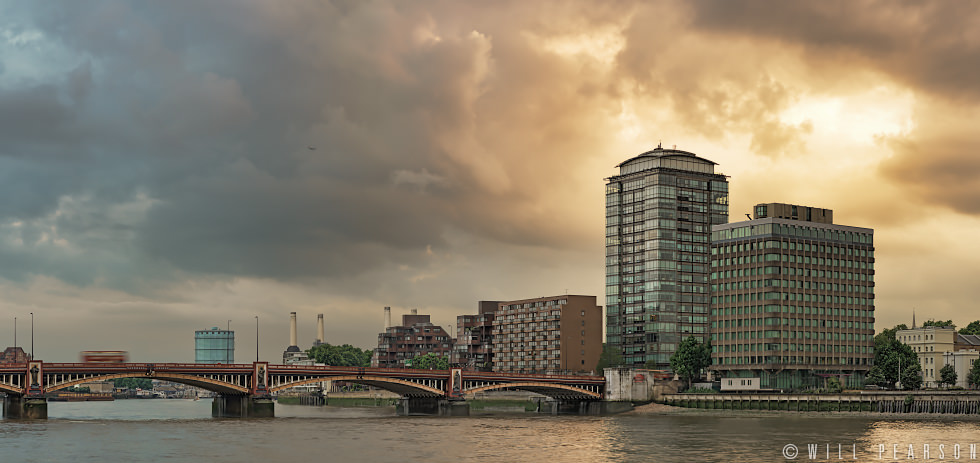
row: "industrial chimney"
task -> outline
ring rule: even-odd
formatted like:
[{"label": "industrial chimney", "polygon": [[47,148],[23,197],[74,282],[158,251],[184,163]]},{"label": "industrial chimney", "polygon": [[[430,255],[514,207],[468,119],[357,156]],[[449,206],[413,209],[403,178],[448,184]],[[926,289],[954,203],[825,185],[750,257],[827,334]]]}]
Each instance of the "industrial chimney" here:
[{"label": "industrial chimney", "polygon": [[317,336],[316,341],[318,345],[324,343],[324,319],[323,314],[317,314]]},{"label": "industrial chimney", "polygon": [[290,346],[298,346],[297,341],[297,321],[296,312],[290,312]]},{"label": "industrial chimney", "polygon": [[391,308],[387,306],[385,307],[384,308],[384,326],[386,332],[388,330],[387,329],[391,327]]}]

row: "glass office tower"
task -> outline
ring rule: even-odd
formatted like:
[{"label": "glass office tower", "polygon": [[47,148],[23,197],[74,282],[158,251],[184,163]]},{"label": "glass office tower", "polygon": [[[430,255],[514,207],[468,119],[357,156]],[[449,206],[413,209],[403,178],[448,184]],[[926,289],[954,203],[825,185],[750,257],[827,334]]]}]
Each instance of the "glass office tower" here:
[{"label": "glass office tower", "polygon": [[226,330],[221,330],[216,327],[209,330],[205,330],[195,331],[195,363],[214,363],[229,364],[234,363],[234,331]]},{"label": "glass office tower", "polygon": [[715,173],[715,163],[689,152],[659,147],[619,163],[620,174],[609,178],[606,187],[606,346],[621,354],[623,364],[635,366],[647,365],[659,369],[669,369],[669,359],[683,339],[692,336],[707,342],[709,309],[710,239],[711,226],[728,222],[728,185],[726,176]]}]

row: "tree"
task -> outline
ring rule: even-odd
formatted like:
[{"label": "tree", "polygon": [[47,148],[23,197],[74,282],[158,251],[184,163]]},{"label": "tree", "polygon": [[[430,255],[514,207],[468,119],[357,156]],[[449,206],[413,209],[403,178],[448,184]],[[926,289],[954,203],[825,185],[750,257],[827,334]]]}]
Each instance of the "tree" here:
[{"label": "tree", "polygon": [[606,368],[616,367],[622,365],[622,357],[615,347],[610,346],[606,343],[602,343],[602,349],[599,360],[596,367],[597,372],[601,373]]},{"label": "tree", "polygon": [[933,319],[930,319],[922,323],[922,327],[951,327],[955,329],[955,325],[951,320],[941,321],[937,321]]},{"label": "tree", "polygon": [[909,368],[902,368],[902,378],[901,385],[903,390],[910,390],[921,389],[923,381],[921,367],[917,361]]},{"label": "tree", "polygon": [[968,384],[974,387],[980,387],[980,360],[974,360],[972,367],[968,374],[967,379]]},{"label": "tree", "polygon": [[[900,330],[907,329],[906,325],[902,324],[890,329],[886,329],[874,337],[874,364],[865,380],[866,384],[873,384],[884,387],[893,388],[899,380],[899,373],[901,369],[901,382],[903,387],[916,384],[915,389],[921,387],[921,367],[917,356],[910,346],[896,340],[895,333]],[[913,379],[906,381],[907,371],[918,371],[918,382]]]},{"label": "tree", "polygon": [[977,320],[970,323],[965,327],[959,330],[959,334],[970,335],[980,335],[980,320]]},{"label": "tree", "polygon": [[836,377],[830,377],[827,382],[828,388],[828,392],[833,393],[841,393],[843,390],[843,386],[840,380]]},{"label": "tree", "polygon": [[152,380],[148,378],[117,378],[112,380],[114,387],[119,388],[125,388],[134,390],[138,388],[144,390],[152,390]]},{"label": "tree", "polygon": [[430,352],[424,355],[411,359],[411,368],[422,369],[445,370],[449,369],[449,362],[447,357],[442,357]]},{"label": "tree", "polygon": [[940,384],[947,386],[954,386],[958,380],[957,375],[953,365],[947,364],[940,369]]},{"label": "tree", "polygon": [[343,366],[366,367],[370,366],[372,351],[368,349],[362,349],[346,344],[337,346],[326,343],[324,343],[307,350],[307,354],[317,363],[335,366]]},{"label": "tree", "polygon": [[675,352],[670,358],[670,366],[674,373],[684,378],[689,386],[695,378],[700,377],[701,371],[709,366],[711,361],[710,352],[710,346],[702,343],[693,336],[690,336],[683,341]]}]

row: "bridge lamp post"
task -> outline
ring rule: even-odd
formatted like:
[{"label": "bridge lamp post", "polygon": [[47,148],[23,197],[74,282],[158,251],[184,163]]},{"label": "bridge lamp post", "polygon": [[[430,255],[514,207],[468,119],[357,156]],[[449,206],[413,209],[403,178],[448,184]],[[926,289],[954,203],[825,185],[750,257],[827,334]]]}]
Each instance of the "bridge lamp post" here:
[{"label": "bridge lamp post", "polygon": [[30,313],[31,317],[31,360],[35,359],[34,358],[34,316],[33,312]]},{"label": "bridge lamp post", "polygon": [[256,322],[256,362],[260,361],[259,360],[259,318],[256,314],[255,318]]}]

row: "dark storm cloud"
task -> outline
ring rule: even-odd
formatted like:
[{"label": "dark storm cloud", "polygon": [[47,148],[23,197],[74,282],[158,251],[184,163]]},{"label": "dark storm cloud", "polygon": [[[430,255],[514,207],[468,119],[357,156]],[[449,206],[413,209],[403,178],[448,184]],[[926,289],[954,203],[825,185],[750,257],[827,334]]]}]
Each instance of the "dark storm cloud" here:
[{"label": "dark storm cloud", "polygon": [[693,1],[693,26],[705,32],[715,32],[723,36],[732,34],[759,39],[766,38],[792,46],[798,46],[808,53],[833,57],[839,60],[839,73],[847,72],[847,67],[862,64],[876,67],[909,86],[942,95],[948,98],[976,100],[980,94],[980,12],[970,2],[898,2],[877,0],[855,1],[840,0],[821,2],[773,2],[757,0],[734,2],[711,0]]},{"label": "dark storm cloud", "polygon": [[[541,195],[531,168],[548,168],[559,176],[574,171],[574,164],[548,165],[591,149],[571,138],[589,123],[561,111],[588,107],[597,96],[582,98],[578,82],[560,83],[559,76],[572,70],[568,65],[527,49],[526,37],[506,37],[508,17],[500,12],[475,23],[417,5],[385,2],[256,4],[101,2],[34,5],[25,16],[48,48],[61,48],[74,62],[0,96],[5,146],[0,155],[15,176],[4,187],[14,201],[0,219],[8,225],[27,220],[21,228],[48,229],[77,253],[72,255],[35,238],[3,243],[23,264],[4,269],[8,277],[48,274],[79,284],[106,281],[136,286],[141,270],[153,279],[170,269],[191,273],[288,279],[349,275],[394,262],[420,266],[427,247],[445,246],[444,232],[455,228],[505,242],[568,245],[583,233],[562,223],[567,214],[541,214],[550,207],[537,197],[556,198],[572,185],[551,186]],[[98,211],[140,201],[139,217],[120,225]],[[58,258],[84,261],[88,276],[56,269]],[[61,208],[64,198],[87,198],[86,207],[67,217]],[[538,99],[532,112],[508,103],[517,93]],[[43,162],[35,145],[62,158]],[[117,227],[127,230],[124,237],[106,232]],[[115,239],[92,240],[97,231]],[[35,57],[35,66],[44,68],[44,57]]]}]

